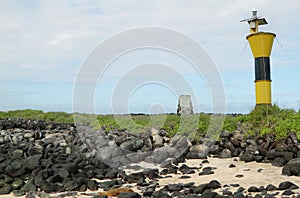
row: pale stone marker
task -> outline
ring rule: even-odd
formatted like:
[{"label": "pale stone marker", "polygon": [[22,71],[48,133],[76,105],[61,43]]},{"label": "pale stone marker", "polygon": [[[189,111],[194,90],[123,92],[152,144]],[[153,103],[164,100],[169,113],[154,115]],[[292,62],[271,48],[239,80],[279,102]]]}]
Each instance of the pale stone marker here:
[{"label": "pale stone marker", "polygon": [[193,109],[191,100],[190,95],[180,95],[178,102],[178,105],[177,114],[184,115],[189,115],[193,114]]}]

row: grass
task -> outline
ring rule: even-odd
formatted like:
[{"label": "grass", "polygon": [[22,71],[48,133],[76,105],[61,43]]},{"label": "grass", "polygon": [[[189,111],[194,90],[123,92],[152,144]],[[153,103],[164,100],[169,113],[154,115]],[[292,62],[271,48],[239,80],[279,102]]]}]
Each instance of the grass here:
[{"label": "grass", "polygon": [[[268,134],[275,134],[278,139],[285,136],[290,132],[296,132],[297,136],[300,137],[300,111],[297,112],[291,109],[282,109],[275,105],[272,106],[258,106],[248,114],[229,114],[224,116],[223,126],[220,126],[211,122],[212,116],[216,117],[219,115],[214,115],[202,113],[189,116],[182,116],[175,114],[168,114],[150,115],[140,114],[118,115],[107,115],[71,114],[63,112],[45,112],[38,110],[33,110],[29,109],[4,112],[0,112],[0,118],[14,118],[39,119],[54,122],[68,123],[79,122],[97,129],[101,127],[107,130],[118,129],[126,129],[132,132],[142,132],[152,128],[163,129],[167,131],[169,136],[172,136],[176,134],[185,134],[193,136],[195,143],[208,133],[206,132],[217,134],[222,130],[230,131],[234,131],[238,129],[247,131],[247,135],[260,136]],[[216,119],[223,119],[222,116]]]}]

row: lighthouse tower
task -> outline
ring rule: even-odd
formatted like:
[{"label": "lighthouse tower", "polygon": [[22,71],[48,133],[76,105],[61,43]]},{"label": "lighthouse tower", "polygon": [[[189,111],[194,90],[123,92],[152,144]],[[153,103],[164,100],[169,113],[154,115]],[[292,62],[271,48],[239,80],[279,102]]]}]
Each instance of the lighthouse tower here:
[{"label": "lighthouse tower", "polygon": [[257,11],[254,9],[252,12],[252,18],[242,20],[241,22],[247,21],[250,26],[250,34],[246,38],[250,45],[255,61],[255,81],[256,101],[256,105],[271,105],[271,87],[270,64],[270,56],[274,39],[277,36],[273,33],[267,32],[258,32],[258,26],[268,24],[265,18],[257,17]]}]

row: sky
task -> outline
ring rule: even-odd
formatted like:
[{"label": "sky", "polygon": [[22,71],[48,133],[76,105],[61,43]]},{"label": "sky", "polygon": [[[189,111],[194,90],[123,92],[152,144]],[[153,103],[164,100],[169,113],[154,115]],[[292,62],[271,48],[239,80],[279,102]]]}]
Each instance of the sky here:
[{"label": "sky", "polygon": [[[277,35],[273,45],[271,57],[272,102],[282,107],[300,110],[300,92],[298,86],[300,82],[300,37],[298,24],[300,1],[296,0],[283,1],[277,0],[230,0],[226,1],[208,0],[159,0],[148,1],[130,0],[125,1],[117,0],[80,0],[64,1],[58,0],[0,0],[0,111],[23,109],[37,109],[45,111],[81,112],[102,114],[119,113],[176,113],[178,96],[182,94],[191,94],[194,112],[215,112],[214,105],[221,104],[213,97],[224,92],[224,112],[229,113],[248,113],[255,107],[254,59],[246,39],[249,32],[249,24],[240,22],[240,20],[251,17],[251,9],[258,9],[258,15],[266,18],[269,24],[259,27],[261,31],[273,32]],[[196,71],[194,65],[175,52],[161,48],[144,47],[118,54],[106,68],[102,76],[94,70],[89,71],[91,76],[98,75],[96,82],[86,88],[84,82],[78,82],[82,69],[93,53],[99,48],[106,46],[101,54],[95,54],[97,58],[105,57],[105,50],[118,49],[133,43],[141,37],[146,40],[156,36],[151,34],[141,35],[130,40],[120,40],[121,36],[129,30],[158,28],[175,32],[179,35],[188,37],[200,46],[205,51],[199,54],[208,56],[215,66],[206,65],[208,69],[221,79],[220,92],[212,82],[207,82],[204,62],[201,71]],[[118,42],[111,46],[107,45],[112,38],[118,38]],[[161,41],[161,45],[172,39],[167,36]],[[74,94],[79,85],[84,91]],[[189,53],[197,55],[198,51],[191,49]],[[80,103],[80,108],[76,108],[76,103]],[[175,41],[171,45],[176,45]]]}]

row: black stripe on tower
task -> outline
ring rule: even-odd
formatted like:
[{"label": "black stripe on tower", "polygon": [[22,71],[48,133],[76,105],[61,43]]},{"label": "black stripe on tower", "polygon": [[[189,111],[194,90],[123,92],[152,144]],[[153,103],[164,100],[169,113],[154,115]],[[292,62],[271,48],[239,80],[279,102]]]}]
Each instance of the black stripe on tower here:
[{"label": "black stripe on tower", "polygon": [[270,58],[268,57],[257,57],[259,58],[255,58],[255,80],[271,80],[270,77]]}]

